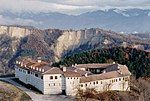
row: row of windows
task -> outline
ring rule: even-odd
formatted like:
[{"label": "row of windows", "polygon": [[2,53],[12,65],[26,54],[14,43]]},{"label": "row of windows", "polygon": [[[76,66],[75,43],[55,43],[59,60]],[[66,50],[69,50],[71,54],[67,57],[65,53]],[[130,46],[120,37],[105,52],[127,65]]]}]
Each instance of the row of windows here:
[{"label": "row of windows", "polygon": [[128,81],[129,78],[127,77],[123,78],[125,77],[117,79],[110,80],[110,83],[112,83],[120,81]]},{"label": "row of windows", "polygon": [[[41,77],[42,80],[43,78],[43,76],[39,76],[38,74],[28,71],[27,71],[28,74],[31,74],[37,77]],[[24,73],[26,73],[26,72],[25,70],[20,69],[18,70]]]},{"label": "row of windows", "polygon": [[[94,85],[97,84],[102,84],[104,82],[100,81],[102,82],[94,81],[96,82],[91,82],[89,83]],[[83,84],[79,85],[82,87],[83,87]],[[87,84],[84,85],[87,87]]]},{"label": "row of windows", "polygon": [[[33,76],[38,77],[40,76],[38,74],[28,71],[27,73],[30,74],[35,75]],[[58,79],[58,76],[50,76],[50,79]],[[18,70],[20,71],[24,71],[22,72],[26,73],[25,71],[21,69]],[[41,76],[40,75],[41,79],[43,79],[43,76]],[[61,76],[60,75],[60,77],[61,77]]]},{"label": "row of windows", "polygon": [[56,85],[60,86],[60,82],[59,84],[54,83],[50,83],[52,84],[49,84],[49,86],[56,86]]},{"label": "row of windows", "polygon": [[[121,78],[118,79],[110,80],[110,83],[117,82],[117,81],[121,81],[121,79]],[[97,81],[94,82],[90,82],[91,85],[93,83],[93,85],[98,84],[100,83]],[[123,80],[128,81],[128,79],[130,78],[126,77],[122,79]],[[83,87],[83,84],[79,85],[82,87]],[[102,82],[101,80],[100,84],[104,83]],[[84,85],[87,86],[87,84]]]},{"label": "row of windows", "polygon": [[[58,79],[58,76],[50,76],[50,80],[54,79]],[[60,75],[60,77],[61,77],[61,76]]]},{"label": "row of windows", "polygon": [[26,71],[21,69],[18,70],[24,73],[26,73]]},{"label": "row of windows", "polygon": [[78,77],[68,77],[68,79],[78,79]]}]

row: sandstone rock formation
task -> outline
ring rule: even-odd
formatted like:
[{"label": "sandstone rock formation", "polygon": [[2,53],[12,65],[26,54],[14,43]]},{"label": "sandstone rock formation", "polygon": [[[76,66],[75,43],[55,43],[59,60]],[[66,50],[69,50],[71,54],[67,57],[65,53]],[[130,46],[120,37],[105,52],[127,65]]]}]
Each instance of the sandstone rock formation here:
[{"label": "sandstone rock formation", "polygon": [[12,37],[12,38],[16,38],[12,43],[12,45],[13,55],[17,57],[23,54],[26,56],[30,55],[38,57],[38,56],[43,57],[50,59],[50,61],[55,62],[53,61],[58,61],[60,60],[62,56],[64,56],[69,53],[75,52],[92,49],[97,48],[110,47],[114,46],[118,46],[122,45],[123,42],[125,42],[129,44],[138,43],[149,45],[149,42],[143,40],[139,38],[130,36],[128,35],[118,34],[114,32],[110,31],[106,31],[98,28],[85,29],[77,30],[70,30],[48,29],[43,30],[30,27],[14,26],[0,26],[0,34],[6,34]]}]

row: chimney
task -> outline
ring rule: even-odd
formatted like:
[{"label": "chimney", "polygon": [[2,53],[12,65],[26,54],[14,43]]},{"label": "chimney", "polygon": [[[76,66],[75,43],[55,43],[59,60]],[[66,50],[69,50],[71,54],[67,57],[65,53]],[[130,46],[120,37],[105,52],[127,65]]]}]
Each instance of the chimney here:
[{"label": "chimney", "polygon": [[18,64],[21,64],[21,62],[18,62]]},{"label": "chimney", "polygon": [[88,73],[86,73],[85,76],[86,78],[88,75]]},{"label": "chimney", "polygon": [[104,70],[103,73],[106,73],[106,70]]},{"label": "chimney", "polygon": [[23,66],[23,62],[21,62],[21,68]]},{"label": "chimney", "polygon": [[44,72],[44,69],[42,69],[42,72]]},{"label": "chimney", "polygon": [[77,65],[78,64],[75,64],[75,68]]},{"label": "chimney", "polygon": [[75,69],[74,72],[77,72],[77,69]]},{"label": "chimney", "polygon": [[65,72],[67,68],[65,67],[63,67],[63,71]]},{"label": "chimney", "polygon": [[113,64],[116,64],[114,61]]},{"label": "chimney", "polygon": [[42,62],[39,58],[37,62],[40,63]]},{"label": "chimney", "polygon": [[41,57],[38,57],[38,58],[37,62],[40,63],[42,62]]},{"label": "chimney", "polygon": [[16,61],[16,64],[18,64],[18,61]]},{"label": "chimney", "polygon": [[119,69],[118,72],[118,73],[123,74]]}]

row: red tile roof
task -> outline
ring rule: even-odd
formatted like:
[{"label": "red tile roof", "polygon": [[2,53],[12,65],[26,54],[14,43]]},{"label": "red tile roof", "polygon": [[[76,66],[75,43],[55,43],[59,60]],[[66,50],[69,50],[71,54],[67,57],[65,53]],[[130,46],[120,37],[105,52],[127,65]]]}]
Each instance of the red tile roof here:
[{"label": "red tile roof", "polygon": [[94,63],[92,64],[78,64],[74,66],[77,68],[108,68],[106,67],[110,66],[114,64],[102,63],[104,64]]},{"label": "red tile roof", "polygon": [[63,72],[60,68],[56,67],[53,67],[51,68],[42,74],[63,74]]},{"label": "red tile roof", "polygon": [[130,76],[131,74],[127,67],[123,65],[119,65],[119,70],[115,71],[111,71],[104,73],[96,75],[91,75],[86,77],[82,77],[80,80],[81,83],[83,83],[87,82],[100,80],[107,79],[115,78],[125,76]]}]

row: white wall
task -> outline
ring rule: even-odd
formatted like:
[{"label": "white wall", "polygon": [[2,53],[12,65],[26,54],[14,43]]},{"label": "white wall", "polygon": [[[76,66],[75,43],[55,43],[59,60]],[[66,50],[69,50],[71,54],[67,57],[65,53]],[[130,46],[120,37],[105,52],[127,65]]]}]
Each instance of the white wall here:
[{"label": "white wall", "polygon": [[[129,76],[125,76],[127,77],[121,77],[111,79],[101,80],[84,83],[81,83],[80,86],[81,89],[85,90],[87,88],[93,88],[98,91],[102,91],[115,90],[124,91],[128,90],[129,91],[130,90],[129,83]],[[125,78],[128,78],[128,81],[125,81]],[[124,80],[122,79],[124,78]],[[113,83],[112,81],[113,79]]]},{"label": "white wall", "polygon": [[[64,90],[66,91],[66,95],[70,95],[74,96],[76,93],[78,88],[80,88],[84,90],[87,88],[94,88],[98,91],[116,90],[124,91],[129,90],[130,90],[129,83],[130,76],[121,77],[109,79],[95,81],[84,83],[80,83],[80,77],[66,77],[61,74],[47,74],[43,75],[43,79],[41,79],[42,74],[41,76],[39,73],[37,78],[35,75],[36,74],[30,71],[30,74],[28,74],[28,71],[20,68],[15,68],[15,76],[21,81],[27,84],[28,84],[32,85],[45,94],[58,94],[62,93],[62,90]],[[53,79],[50,79],[50,76],[53,76]],[[126,77],[129,80],[127,81],[126,82]],[[57,76],[57,79],[55,79],[55,76]],[[121,80],[121,81],[119,80],[120,78]],[[113,83],[112,81],[113,79]],[[81,86],[82,84],[82,88]]]},{"label": "white wall", "polygon": [[77,90],[79,86],[80,77],[65,77],[66,85],[66,95],[73,95],[74,96],[77,92]]},{"label": "white wall", "polygon": [[30,80],[29,84],[30,84],[35,87],[43,93],[44,92],[43,88],[44,90],[44,82],[43,81],[45,80],[41,79],[42,74],[41,76],[39,73],[37,78],[35,75],[36,74],[32,72],[32,75],[30,71],[30,78],[29,76]]},{"label": "white wall", "polygon": [[15,68],[15,74],[18,79],[19,77],[19,80],[25,83],[26,85],[27,83],[27,79],[28,75],[27,74],[27,70],[19,68]]},{"label": "white wall", "polygon": [[[44,94],[58,94],[62,93],[62,75],[60,74],[53,74],[49,75],[51,74],[47,74],[43,76],[44,82]],[[50,79],[50,76],[53,76],[53,79]],[[57,79],[55,79],[55,76],[57,76]]]},{"label": "white wall", "polygon": [[34,73],[31,74],[31,71],[29,75],[28,72],[28,71],[24,69],[20,68],[15,68],[15,75],[18,79],[26,84],[29,84],[35,87],[42,92],[43,92],[43,79],[41,79],[41,75],[38,74],[39,77],[37,77],[36,78],[35,73]]}]

